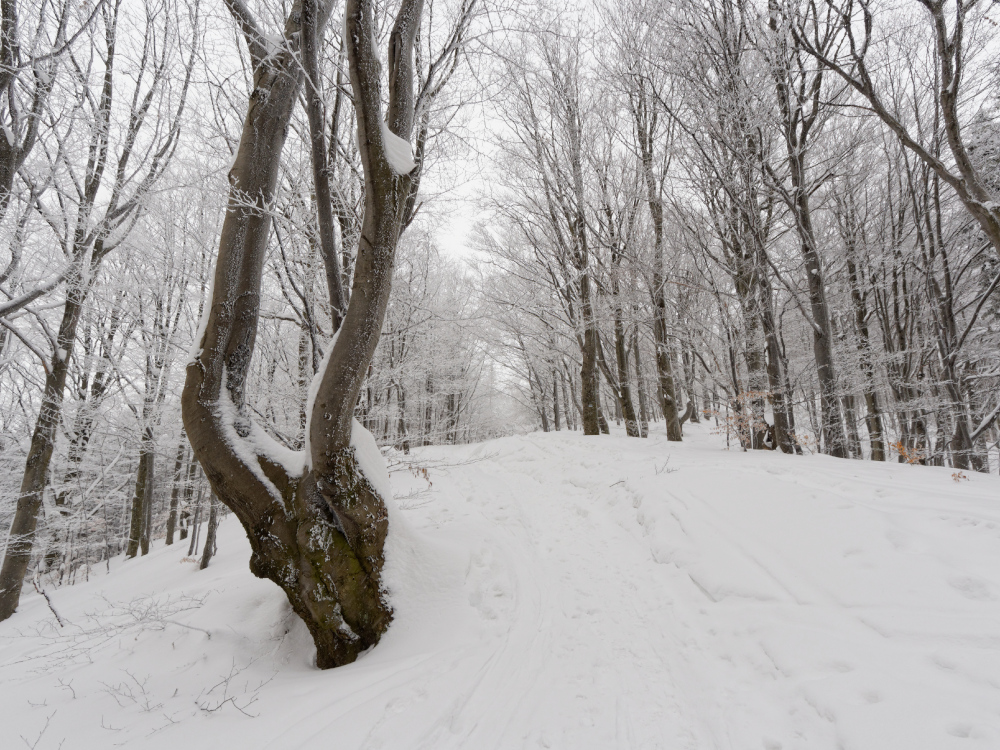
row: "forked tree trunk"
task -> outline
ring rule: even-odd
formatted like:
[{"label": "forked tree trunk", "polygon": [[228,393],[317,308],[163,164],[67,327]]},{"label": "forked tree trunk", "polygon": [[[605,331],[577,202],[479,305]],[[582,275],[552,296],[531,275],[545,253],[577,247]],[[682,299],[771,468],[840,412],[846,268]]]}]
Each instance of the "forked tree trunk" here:
[{"label": "forked tree trunk", "polygon": [[254,423],[244,402],[244,391],[258,325],[262,269],[270,232],[270,214],[285,136],[301,87],[302,74],[297,60],[302,18],[316,14],[316,29],[323,29],[333,3],[312,9],[302,0],[291,5],[280,50],[273,50],[242,3],[228,4],[246,37],[253,64],[254,88],[234,166],[230,173],[231,195],[222,230],[211,305],[196,359],[189,365],[182,401],[185,427],[197,457],[220,501],[229,507],[244,526],[251,544],[251,571],[278,584],[313,635],[320,669],[347,664],[379,641],[393,616],[382,590],[383,546],[388,530],[386,470],[372,436],[353,420],[353,411],[379,337],[389,296],[395,251],[414,166],[404,156],[413,121],[412,52],[423,0],[403,0],[390,35],[388,117],[383,121],[379,55],[374,46],[374,0],[347,0],[345,12],[345,35],[365,183],[365,207],[349,305],[319,380],[308,428],[309,449],[298,466],[288,465],[262,428]]}]

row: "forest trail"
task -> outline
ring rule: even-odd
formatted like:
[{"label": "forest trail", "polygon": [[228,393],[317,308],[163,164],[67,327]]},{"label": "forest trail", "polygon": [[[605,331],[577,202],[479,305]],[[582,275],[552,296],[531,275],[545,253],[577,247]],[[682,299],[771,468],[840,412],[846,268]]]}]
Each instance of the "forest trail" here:
[{"label": "forest trail", "polygon": [[159,546],[145,559],[113,562],[111,574],[50,593],[67,626],[59,629],[40,596],[24,596],[20,612],[0,628],[0,747],[17,747],[22,737],[39,748],[177,747],[300,748],[583,748],[931,750],[1000,747],[1000,479],[978,475],[956,483],[949,469],[729,451],[705,426],[688,426],[684,444],[564,433],[533,434],[476,445],[420,449],[413,458],[416,471],[397,466],[387,573],[397,620],[379,646],[351,666],[322,673],[310,668],[311,641],[275,586],[250,576],[243,530],[230,518],[220,528],[219,554],[206,572],[182,560],[184,549]]}]

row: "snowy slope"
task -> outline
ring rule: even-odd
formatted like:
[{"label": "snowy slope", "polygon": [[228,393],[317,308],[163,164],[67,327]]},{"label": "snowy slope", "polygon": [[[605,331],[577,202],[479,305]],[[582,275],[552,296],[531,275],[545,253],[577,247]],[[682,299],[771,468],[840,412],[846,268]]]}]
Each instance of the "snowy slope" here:
[{"label": "snowy slope", "polygon": [[723,451],[719,439],[695,427],[684,444],[550,433],[416,453],[434,485],[406,471],[395,472],[388,570],[397,619],[381,644],[353,665],[324,673],[312,668],[309,637],[273,585],[250,576],[242,530],[230,519],[220,530],[219,555],[206,572],[181,559],[184,549],[157,547],[146,559],[113,563],[111,574],[51,593],[56,608],[71,624],[59,629],[40,596],[26,595],[17,616],[0,626],[0,748],[52,748],[411,748],[651,748],[945,750],[949,748],[1000,748],[1000,480],[978,475],[956,484],[950,470]]}]

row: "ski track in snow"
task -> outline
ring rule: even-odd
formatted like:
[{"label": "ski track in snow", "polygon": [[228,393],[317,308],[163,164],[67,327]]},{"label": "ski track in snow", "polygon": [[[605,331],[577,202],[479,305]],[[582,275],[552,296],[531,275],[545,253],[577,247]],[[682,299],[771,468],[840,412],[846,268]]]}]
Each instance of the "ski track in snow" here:
[{"label": "ski track in snow", "polygon": [[369,748],[590,748],[910,750],[1000,748],[1000,479],[978,475],[957,484],[948,469],[728,451],[702,426],[688,426],[685,443],[559,433],[506,438],[479,445],[420,449],[413,458],[429,468],[432,489],[422,478],[397,470],[386,569],[396,620],[379,646],[348,667],[320,673],[311,666],[311,640],[275,585],[251,576],[243,531],[231,517],[220,527],[219,552],[208,571],[181,560],[188,544],[156,548],[146,559],[112,562],[112,573],[49,593],[68,626],[59,629],[40,596],[26,593],[16,616],[0,626],[0,746],[49,748]]}]

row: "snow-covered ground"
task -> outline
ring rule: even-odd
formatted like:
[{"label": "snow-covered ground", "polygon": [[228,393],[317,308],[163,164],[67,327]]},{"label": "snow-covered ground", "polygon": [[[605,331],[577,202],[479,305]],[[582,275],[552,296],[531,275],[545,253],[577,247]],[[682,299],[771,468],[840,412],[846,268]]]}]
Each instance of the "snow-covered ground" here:
[{"label": "snow-covered ground", "polygon": [[0,626],[0,748],[314,748],[567,748],[943,750],[950,748],[1000,748],[1000,480],[976,474],[956,483],[949,469],[723,451],[720,439],[695,426],[684,443],[550,433],[416,452],[433,485],[415,472],[395,472],[388,569],[396,620],[379,646],[348,667],[320,673],[311,666],[311,641],[274,584],[253,578],[247,569],[248,545],[231,518],[220,529],[219,554],[206,572],[181,559],[186,549],[158,546],[146,559],[113,563],[111,574],[51,593],[56,610],[70,623],[59,629],[41,596],[27,594],[17,615]]}]

